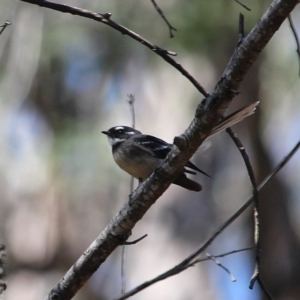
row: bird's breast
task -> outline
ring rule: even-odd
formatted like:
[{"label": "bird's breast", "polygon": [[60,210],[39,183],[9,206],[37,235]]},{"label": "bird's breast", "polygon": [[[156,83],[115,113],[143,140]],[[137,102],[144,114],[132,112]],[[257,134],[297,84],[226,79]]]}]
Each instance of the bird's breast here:
[{"label": "bird's breast", "polygon": [[135,153],[126,153],[119,151],[115,151],[113,154],[114,159],[118,166],[126,172],[130,174],[132,176],[138,179],[146,180],[152,172],[156,169],[160,162],[160,161],[153,157],[149,156],[145,157],[143,154]]}]

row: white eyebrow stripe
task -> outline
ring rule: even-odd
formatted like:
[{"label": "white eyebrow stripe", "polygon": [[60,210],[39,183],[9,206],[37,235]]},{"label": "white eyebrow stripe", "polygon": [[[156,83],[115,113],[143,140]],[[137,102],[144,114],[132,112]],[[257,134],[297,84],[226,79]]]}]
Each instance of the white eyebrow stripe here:
[{"label": "white eyebrow stripe", "polygon": [[115,127],[115,130],[124,130],[124,127],[122,126],[119,126]]},{"label": "white eyebrow stripe", "polygon": [[126,134],[128,134],[133,135],[137,133],[132,131],[130,132],[126,132]]}]

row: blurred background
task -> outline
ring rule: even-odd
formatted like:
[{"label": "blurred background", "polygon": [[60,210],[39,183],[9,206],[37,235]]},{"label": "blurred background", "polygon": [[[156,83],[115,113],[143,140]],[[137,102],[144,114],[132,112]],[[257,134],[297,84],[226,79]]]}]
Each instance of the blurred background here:
[{"label": "blurred background", "polygon": [[[170,142],[186,129],[193,117],[196,106],[203,98],[186,78],[159,57],[140,44],[101,23],[12,0],[2,0],[0,4],[0,25],[8,20],[12,23],[0,37],[0,243],[7,246],[7,275],[8,287],[3,297],[8,300],[20,299],[27,300],[43,299],[81,254],[100,233],[128,198],[130,177],[118,168],[113,161],[110,147],[101,131],[117,125],[131,125],[130,109],[126,101],[128,93],[135,95],[136,127],[143,132],[157,136]],[[210,234],[236,211],[251,194],[251,186],[240,154],[226,133],[222,133],[212,138],[194,155],[193,162],[210,175],[212,179],[199,175],[195,178],[203,185],[202,193],[194,193],[172,185],[136,226],[130,239],[138,238],[147,233],[148,237],[136,245],[127,247],[126,272],[127,290],[171,268],[194,251]],[[101,1],[65,0],[63,3],[102,13],[111,12],[113,20],[131,29],[157,45],[178,53],[177,59],[210,93],[218,81],[235,48],[238,38],[238,20],[240,11],[245,15],[245,31],[249,32],[269,5],[270,1],[242,1],[252,9],[250,13],[232,0],[191,1],[187,3],[171,0],[158,2],[170,22],[178,31],[173,39],[169,38],[168,28],[152,6],[151,1]],[[300,100],[299,68],[295,40],[286,21],[251,69],[241,87],[241,92],[233,101],[228,113],[255,101],[262,101],[256,114],[234,127],[246,147],[259,183],[293,147],[299,140]],[[277,300],[300,299],[300,154],[298,153],[271,183],[260,192],[262,220],[262,275],[266,285]],[[249,281],[254,269],[254,251],[235,254],[219,260],[236,276],[237,282],[233,283],[224,271],[211,262],[205,262],[143,291],[131,299],[171,299],[175,300],[218,299],[264,299],[258,287],[249,291]],[[117,249],[79,292],[74,299],[112,299],[121,293],[121,250]],[[253,209],[248,209],[207,250],[215,255],[253,245]],[[298,7],[292,14],[296,28],[300,33],[300,12]]]}]

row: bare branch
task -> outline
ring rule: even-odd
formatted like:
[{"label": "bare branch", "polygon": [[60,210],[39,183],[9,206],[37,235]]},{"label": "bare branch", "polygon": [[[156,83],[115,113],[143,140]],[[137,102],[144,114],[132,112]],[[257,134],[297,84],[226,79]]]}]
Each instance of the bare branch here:
[{"label": "bare branch", "polygon": [[151,1],[153,4],[155,8],[159,14],[165,22],[167,25],[169,29],[170,37],[171,38],[175,37],[174,36],[173,31],[177,31],[177,29],[172,26],[165,16],[163,12],[160,8],[155,1],[156,0],[151,0]]},{"label": "bare branch", "polygon": [[[127,243],[122,246],[121,255],[121,283],[122,281],[121,288],[121,294],[124,294],[126,290],[126,245],[130,245],[134,242],[129,242],[129,244]],[[128,102],[130,108],[131,122],[131,127],[135,129],[135,110],[134,105],[135,99],[134,95],[130,94],[129,94],[127,98],[127,104]],[[130,194],[132,194],[134,189],[134,178],[132,175],[130,178]],[[144,235],[143,237],[138,240],[138,241],[142,239],[148,235]]]},{"label": "bare branch", "polygon": [[126,291],[126,247],[127,246],[123,245],[121,251],[121,295],[123,295]]},{"label": "bare branch", "polygon": [[291,13],[288,17],[289,24],[295,39],[297,47],[296,51],[298,56],[299,70],[298,76],[300,77],[300,43],[299,38],[297,33],[292,19],[291,15]]},{"label": "bare branch", "polygon": [[250,180],[252,185],[253,191],[253,195],[254,201],[257,201],[258,203],[258,196],[257,185],[253,169],[248,155],[244,146],[241,141],[238,137],[236,133],[233,132],[231,128],[227,128],[226,131],[234,142],[236,146],[240,152],[246,166]]},{"label": "bare branch", "polygon": [[121,244],[125,245],[132,245],[136,244],[148,236],[146,233],[145,235],[144,235],[141,237],[133,241],[126,241]]},{"label": "bare branch", "polygon": [[4,245],[0,245],[0,297],[6,289],[7,287],[7,282],[3,279],[5,279],[6,271],[6,249]]},{"label": "bare branch", "polygon": [[238,45],[242,42],[245,36],[244,23],[244,15],[240,13],[239,16],[239,36]]},{"label": "bare branch", "polygon": [[[240,249],[236,250],[233,250],[229,252],[223,253],[225,254],[214,255],[215,258],[220,258],[233,254],[246,251],[249,251],[255,248],[251,247],[247,247],[245,248]],[[193,260],[192,262],[188,264],[186,268],[191,267],[200,262],[206,261],[210,259],[207,257],[205,258],[201,258]]]},{"label": "bare branch", "polygon": [[7,21],[2,25],[0,26],[1,30],[0,28],[0,36],[6,28],[10,25],[12,24],[8,21]]},{"label": "bare branch", "polygon": [[242,6],[244,8],[249,11],[251,11],[251,9],[244,4],[238,0],[235,0],[235,2]]},{"label": "bare branch", "polygon": [[127,100],[127,104],[128,103],[130,108],[131,122],[132,120],[131,125],[132,126],[130,127],[135,128],[135,109],[134,107],[135,99],[134,95],[130,94],[129,93]]},{"label": "bare branch", "polygon": [[[203,257],[205,258],[200,258],[195,260],[184,266],[180,265],[175,266],[172,270],[176,268],[178,272],[174,272],[170,273],[170,270],[158,276],[153,279],[143,283],[115,300],[123,300],[128,298],[134,295],[148,287],[154,284],[167,278],[175,275],[178,274],[187,269],[194,266],[195,264],[206,261],[211,260],[211,258],[207,257]],[[245,248],[228,252],[223,254],[213,256],[215,257],[213,258],[218,258],[223,257],[237,253],[250,250],[254,248],[250,247],[249,248]]]},{"label": "bare branch", "polygon": [[260,255],[261,251],[260,232],[260,218],[259,199],[258,194],[257,185],[253,169],[248,155],[244,146],[238,137],[230,128],[225,129],[234,142],[241,154],[246,166],[248,173],[252,186],[253,191],[254,209],[254,221],[255,227],[254,238],[256,249],[255,257],[256,261],[254,273],[251,279],[250,288],[252,289],[256,280],[258,281],[260,286],[262,290],[265,294],[268,299],[272,298],[266,287],[263,284],[262,280],[260,280]]},{"label": "bare branch", "polygon": [[178,55],[174,52],[163,49],[155,45],[141,36],[136,33],[117,23],[111,20],[111,14],[109,13],[99,14],[101,13],[96,13],[83,9],[75,7],[62,4],[55,3],[44,0],[21,0],[22,2],[26,2],[58,11],[64,13],[68,13],[76,15],[95,20],[113,28],[118,31],[123,35],[127,35],[140,43],[148,48],[154,52],[166,61],[176,69],[191,82],[202,95],[207,96],[208,94],[198,81],[186,70],[177,62],[173,58],[169,57]]},{"label": "bare branch", "polygon": [[258,187],[258,191],[259,190],[273,178],[281,169],[285,166],[298,150],[300,147],[300,141],[298,141],[298,142],[290,152],[276,167],[273,171],[273,172],[268,175]]},{"label": "bare branch", "polygon": [[227,272],[232,282],[236,282],[236,280],[232,273],[229,270],[229,269],[222,265],[221,262],[216,259],[216,257],[208,253],[206,253],[206,256],[211,260],[218,266],[224,270],[225,270],[226,274]]}]

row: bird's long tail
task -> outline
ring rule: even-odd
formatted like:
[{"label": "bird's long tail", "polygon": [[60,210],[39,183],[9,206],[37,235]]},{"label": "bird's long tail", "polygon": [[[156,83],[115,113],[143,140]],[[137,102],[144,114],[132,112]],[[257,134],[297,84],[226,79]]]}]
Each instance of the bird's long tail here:
[{"label": "bird's long tail", "polygon": [[259,103],[259,101],[257,101],[229,115],[224,118],[214,127],[209,136],[211,136],[221,131],[226,129],[231,126],[241,121],[245,118],[253,114],[255,111]]},{"label": "bird's long tail", "polygon": [[190,179],[183,173],[172,183],[178,185],[189,190],[198,192],[202,190],[202,186],[198,183]]}]

